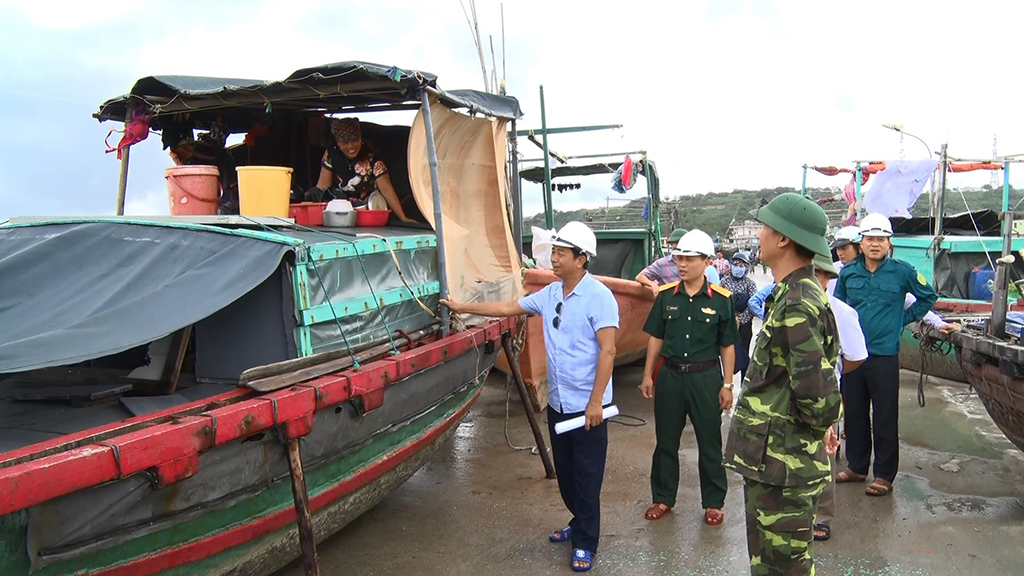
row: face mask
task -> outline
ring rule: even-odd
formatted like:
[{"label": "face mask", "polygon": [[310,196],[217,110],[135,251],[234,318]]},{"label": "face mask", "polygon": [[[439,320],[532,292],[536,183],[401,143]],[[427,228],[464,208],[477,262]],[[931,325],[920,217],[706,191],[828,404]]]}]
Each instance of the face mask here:
[{"label": "face mask", "polygon": [[737,266],[732,264],[731,269],[731,273],[733,277],[738,278],[743,278],[748,270],[744,267]]}]

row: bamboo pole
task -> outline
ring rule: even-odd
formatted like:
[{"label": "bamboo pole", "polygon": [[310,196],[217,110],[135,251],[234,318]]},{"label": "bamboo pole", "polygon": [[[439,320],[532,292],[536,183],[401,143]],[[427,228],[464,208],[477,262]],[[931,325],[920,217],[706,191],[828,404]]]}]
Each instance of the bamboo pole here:
[{"label": "bamboo pole", "polygon": [[513,196],[513,233],[517,259],[521,259],[523,248],[522,244],[523,222],[521,184],[519,173],[518,145],[517,141],[516,124],[516,120],[511,120],[511,129],[508,135],[511,151],[511,170],[512,172],[510,180],[513,186],[513,190],[508,191]]},{"label": "bamboo pole", "polygon": [[513,350],[510,337],[507,333],[502,336],[502,346],[509,364],[522,403],[536,443],[545,471],[545,478],[550,479],[556,478],[556,473],[550,455],[547,450],[539,424],[533,411],[519,367],[518,362]]},{"label": "bamboo pole", "polygon": [[320,574],[317,555],[307,488],[302,467],[299,439],[292,439],[287,442],[288,453],[294,499],[301,551],[306,576],[319,576]]},{"label": "bamboo pole", "polygon": [[[122,151],[121,156],[117,198],[116,216],[123,216],[124,212],[130,153],[131,146],[127,146]],[[126,112],[124,124],[126,131],[134,112],[134,108],[129,97],[126,107]]]},{"label": "bamboo pole", "polygon": [[[440,289],[440,299],[446,299],[450,297],[446,267],[446,259],[445,242],[443,228],[443,214],[437,153],[432,121],[428,91],[425,89],[421,91],[421,108],[423,116],[431,181],[434,223],[434,227],[437,239],[438,270]],[[450,311],[447,306],[441,305],[439,310],[441,319],[441,338],[448,337],[450,329]]]}]

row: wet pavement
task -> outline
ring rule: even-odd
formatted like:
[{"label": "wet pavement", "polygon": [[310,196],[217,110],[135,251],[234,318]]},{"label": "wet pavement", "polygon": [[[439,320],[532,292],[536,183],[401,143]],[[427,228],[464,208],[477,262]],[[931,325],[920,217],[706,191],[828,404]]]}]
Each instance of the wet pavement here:
[{"label": "wet pavement", "polygon": [[[977,397],[963,385],[932,379],[926,391],[927,407],[917,407],[916,374],[904,371],[901,380],[901,465],[893,496],[874,499],[863,494],[864,484],[840,484],[832,540],[814,545],[818,574],[857,575],[1024,574],[1024,455],[1000,434]],[[452,438],[424,468],[380,504],[318,547],[324,574],[385,575],[498,574],[521,575],[570,574],[568,545],[548,543],[547,533],[568,521],[555,481],[544,479],[540,458],[526,450],[511,450],[505,442],[506,391],[504,374],[493,373],[481,397]],[[623,413],[646,421],[645,426],[620,416],[610,426],[610,447],[602,499],[602,538],[593,573],[631,575],[748,574],[741,479],[730,471],[725,524],[717,528],[703,525],[699,497],[695,439],[689,426],[683,433],[681,486],[676,510],[657,523],[644,520],[643,511],[650,505],[649,470],[654,441],[652,405],[637,391],[642,369],[633,365],[615,371],[615,401]],[[530,445],[532,436],[513,387],[508,405],[507,433],[514,445]],[[299,576],[304,572],[295,563],[277,576]]]}]

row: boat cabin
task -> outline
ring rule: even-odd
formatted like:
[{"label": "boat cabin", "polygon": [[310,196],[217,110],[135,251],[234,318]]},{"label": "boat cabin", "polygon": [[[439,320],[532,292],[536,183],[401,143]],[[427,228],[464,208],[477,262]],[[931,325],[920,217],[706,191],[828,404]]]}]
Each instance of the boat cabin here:
[{"label": "boat cabin", "polygon": [[[16,255],[0,259],[0,321],[6,328],[0,336],[0,454],[74,432],[183,405],[222,393],[259,377],[258,368],[334,354],[353,357],[379,346],[398,351],[397,341],[450,333],[447,311],[439,308],[438,299],[449,294],[462,300],[510,298],[520,293],[519,266],[506,199],[506,124],[522,115],[515,98],[469,90],[443,91],[432,74],[360,62],[345,62],[299,70],[281,81],[155,75],[139,80],[128,94],[103,102],[95,118],[126,123],[119,210],[123,209],[130,145],[162,145],[180,165],[216,165],[223,193],[215,216],[16,218],[0,228],[0,253]],[[396,110],[418,110],[411,126],[359,122],[362,142],[384,166],[401,208],[414,223],[402,222],[392,213],[388,223],[377,227],[295,225],[291,219],[239,215],[237,167],[264,166],[292,168],[291,199],[300,200],[320,179],[325,151],[336,145],[331,122]],[[337,181],[321,193],[346,196]],[[225,146],[230,134],[245,134],[241,144]],[[153,134],[135,131],[133,124],[143,123]]]}]

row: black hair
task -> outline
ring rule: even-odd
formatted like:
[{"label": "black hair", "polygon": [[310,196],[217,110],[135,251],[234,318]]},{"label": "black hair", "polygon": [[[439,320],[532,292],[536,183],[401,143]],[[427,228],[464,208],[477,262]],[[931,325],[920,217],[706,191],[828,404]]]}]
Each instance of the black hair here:
[{"label": "black hair", "polygon": [[583,268],[585,271],[588,270],[589,266],[590,259],[585,252],[575,247],[572,247],[571,250],[573,254],[574,259],[578,258],[581,256],[585,256],[585,262]]},{"label": "black hair", "polygon": [[794,242],[793,244],[796,255],[802,259],[810,260],[814,260],[815,253],[809,249],[801,245]]}]

